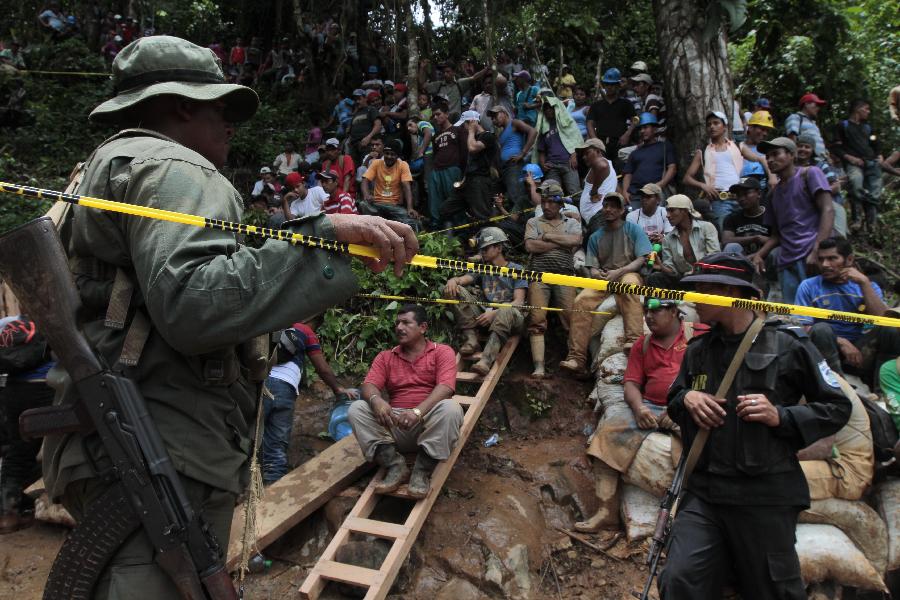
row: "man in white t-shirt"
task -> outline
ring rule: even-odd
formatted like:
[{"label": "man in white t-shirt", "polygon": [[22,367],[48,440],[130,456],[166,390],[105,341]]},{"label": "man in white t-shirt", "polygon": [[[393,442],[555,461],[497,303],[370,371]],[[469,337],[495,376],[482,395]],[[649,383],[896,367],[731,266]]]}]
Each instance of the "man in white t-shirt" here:
[{"label": "man in white t-shirt", "polygon": [[589,235],[605,224],[601,213],[603,196],[616,191],[617,182],[615,169],[611,161],[607,160],[605,156],[605,144],[598,138],[588,138],[576,150],[584,163],[589,169],[582,190],[579,206],[583,222],[587,226]]},{"label": "man in white t-shirt", "polygon": [[287,141],[284,145],[284,151],[274,159],[273,166],[279,176],[285,176],[297,170],[302,157],[295,149],[293,142]]},{"label": "man in white t-shirt", "polygon": [[641,208],[630,212],[626,215],[626,221],[634,223],[641,227],[648,236],[652,243],[661,243],[665,234],[672,230],[672,226],[667,217],[666,209],[660,205],[662,190],[656,183],[648,183],[639,189]]},{"label": "man in white t-shirt", "polygon": [[282,206],[286,220],[304,217],[315,213],[322,212],[323,205],[329,196],[322,187],[318,186],[310,188],[307,184],[305,177],[294,171],[285,178],[285,186],[289,191],[282,197]]}]

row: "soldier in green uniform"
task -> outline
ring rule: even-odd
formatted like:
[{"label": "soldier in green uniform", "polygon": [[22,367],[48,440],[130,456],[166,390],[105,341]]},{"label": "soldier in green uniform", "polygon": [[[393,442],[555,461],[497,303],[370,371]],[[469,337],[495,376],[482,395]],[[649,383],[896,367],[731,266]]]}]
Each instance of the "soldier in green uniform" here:
[{"label": "soldier in green uniform", "polygon": [[[83,333],[109,367],[136,381],[193,505],[210,524],[221,546],[226,549],[235,501],[246,483],[258,389],[249,379],[239,346],[253,337],[290,326],[352,295],[357,289],[348,258],[321,250],[296,247],[271,239],[257,249],[241,245],[233,233],[76,207],[70,224],[69,259],[84,304]],[[225,83],[221,66],[211,51],[176,37],[156,36],[137,40],[121,51],[112,64],[116,95],[91,112],[91,121],[121,126],[123,130],[101,144],[87,160],[78,193],[113,200],[239,222],[243,200],[222,173],[235,123],[253,116],[260,102],[252,88]],[[96,435],[71,435],[48,437],[44,453],[44,478],[51,497],[62,502],[76,518],[105,507],[91,504],[108,486],[102,471],[109,466]],[[372,270],[383,270],[393,261],[396,274],[419,248],[410,227],[376,217],[317,214],[296,222],[292,229],[304,234],[376,246],[382,258],[368,261]],[[121,546],[95,588],[94,598],[178,598],[174,585],[154,561],[154,551],[141,529]]]}]

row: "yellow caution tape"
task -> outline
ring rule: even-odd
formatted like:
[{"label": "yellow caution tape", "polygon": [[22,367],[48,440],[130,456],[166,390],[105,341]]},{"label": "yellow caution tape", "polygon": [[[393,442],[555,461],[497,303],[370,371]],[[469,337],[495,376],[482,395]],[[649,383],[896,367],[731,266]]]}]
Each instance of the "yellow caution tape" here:
[{"label": "yellow caution tape", "polygon": [[443,229],[421,233],[417,237],[424,237],[450,231],[460,230],[485,224],[503,220],[514,216],[518,214],[522,214],[534,211],[536,207],[530,207],[519,212],[499,215],[482,220],[468,223]]},{"label": "yellow caution tape", "polygon": [[542,310],[556,312],[576,312],[594,314],[610,315],[614,313],[605,311],[601,311],[538,306],[524,305],[517,305],[509,303],[503,303],[484,301],[470,301],[455,299],[418,297],[380,294],[373,294],[357,293],[356,297],[375,299],[402,301],[409,302],[432,303],[452,305],[458,305],[462,304],[484,306],[494,308],[517,308],[527,310]]},{"label": "yellow caution tape", "polygon": [[[681,291],[568,275],[511,268],[417,254],[408,261],[410,265],[428,268],[502,276],[533,282],[591,289],[610,293],[649,296],[717,306],[760,311],[781,315],[792,315],[849,322],[855,324],[900,327],[900,319],[749,299],[737,298],[687,291]],[[361,257],[380,259],[380,254],[375,248],[279,230],[101,199],[20,185],[0,182],[0,191],[34,198],[61,201],[102,210],[201,227],[245,234]]]},{"label": "yellow caution tape", "polygon": [[78,76],[94,76],[111,77],[111,73],[93,72],[60,71],[25,70],[18,70],[18,73],[23,74],[59,75]]}]

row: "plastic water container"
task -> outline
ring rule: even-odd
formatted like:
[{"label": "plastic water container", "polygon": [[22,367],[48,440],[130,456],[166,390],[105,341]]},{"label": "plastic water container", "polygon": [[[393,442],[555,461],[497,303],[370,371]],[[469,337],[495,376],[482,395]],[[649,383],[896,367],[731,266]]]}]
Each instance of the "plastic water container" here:
[{"label": "plastic water container", "polygon": [[328,429],[329,434],[336,442],[352,433],[352,428],[348,420],[348,413],[349,407],[354,398],[348,395],[341,394],[336,400],[336,404],[331,413]]}]

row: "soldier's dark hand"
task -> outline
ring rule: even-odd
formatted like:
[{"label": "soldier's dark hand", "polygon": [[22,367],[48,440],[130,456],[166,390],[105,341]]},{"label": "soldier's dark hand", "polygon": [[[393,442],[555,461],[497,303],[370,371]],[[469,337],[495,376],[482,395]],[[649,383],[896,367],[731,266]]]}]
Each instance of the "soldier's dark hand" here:
[{"label": "soldier's dark hand", "polygon": [[771,427],[777,427],[780,423],[780,417],[777,408],[771,404],[765,395],[761,394],[749,394],[737,396],[738,403],[736,413],[743,420],[751,422],[759,422]]},{"label": "soldier's dark hand", "polygon": [[379,251],[380,259],[362,259],[375,273],[384,271],[390,262],[394,262],[394,272],[398,277],[402,274],[404,266],[419,250],[419,244],[414,232],[408,225],[393,221],[389,221],[381,217],[345,214],[326,214],[335,229],[336,239],[341,242],[370,245]]},{"label": "soldier's dark hand", "polygon": [[684,396],[684,405],[696,424],[703,429],[711,429],[720,426],[724,423],[724,419],[726,412],[723,406],[727,400],[716,398],[710,394],[703,392],[692,390]]}]

